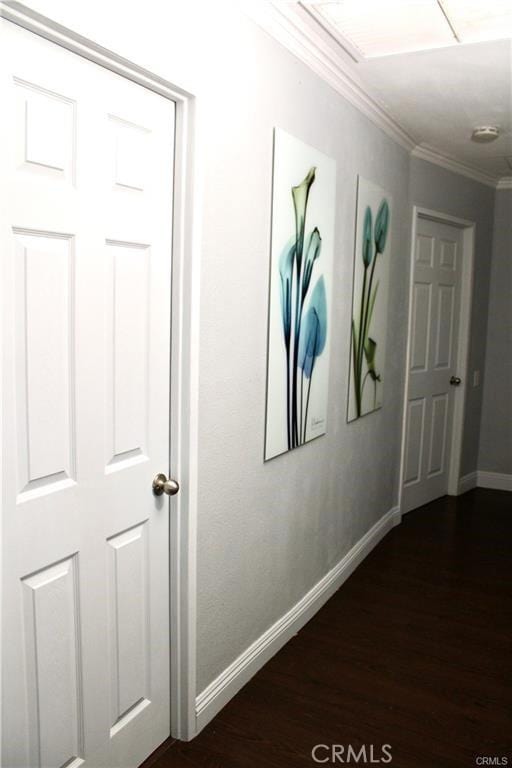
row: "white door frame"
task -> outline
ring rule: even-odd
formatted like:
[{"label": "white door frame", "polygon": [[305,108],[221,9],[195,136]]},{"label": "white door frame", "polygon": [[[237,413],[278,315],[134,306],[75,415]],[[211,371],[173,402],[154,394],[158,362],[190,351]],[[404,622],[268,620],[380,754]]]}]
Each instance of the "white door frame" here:
[{"label": "white door frame", "polygon": [[196,264],[198,260],[197,243],[193,237],[193,213],[196,202],[194,159],[195,115],[195,99],[193,95],[17,2],[0,0],[0,17],[12,22],[175,102],[176,116],[174,179],[171,346],[170,421],[171,467],[161,469],[180,480],[181,490],[173,502],[170,524],[170,604],[171,656],[171,735],[185,741],[195,736],[196,724],[195,702],[196,690],[196,559],[197,481],[198,325],[199,296]]},{"label": "white door frame", "polygon": [[401,453],[399,483],[399,507],[402,514],[403,482],[405,467],[405,451],[407,420],[407,410],[410,370],[412,320],[412,305],[414,278],[414,259],[418,218],[422,218],[457,227],[462,231],[462,263],[459,325],[456,368],[458,376],[462,377],[462,386],[455,388],[452,436],[450,450],[450,461],[448,473],[448,493],[455,496],[459,494],[459,488],[466,394],[469,385],[468,374],[470,331],[473,285],[475,232],[477,227],[474,222],[456,217],[448,214],[414,205],[413,209],[410,259],[409,300],[406,363],[402,423]]}]

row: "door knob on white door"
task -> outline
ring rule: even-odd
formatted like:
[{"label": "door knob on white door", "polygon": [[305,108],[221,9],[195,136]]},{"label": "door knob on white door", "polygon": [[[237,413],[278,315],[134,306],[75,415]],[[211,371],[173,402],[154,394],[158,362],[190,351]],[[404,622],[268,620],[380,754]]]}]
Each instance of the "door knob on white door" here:
[{"label": "door knob on white door", "polygon": [[173,479],[167,479],[166,475],[162,473],[158,473],[153,480],[152,487],[154,495],[159,496],[164,493],[171,496],[177,494],[180,488],[179,483]]},{"label": "door knob on white door", "polygon": [[453,386],[459,386],[461,383],[461,378],[456,376],[452,376],[450,379],[450,384]]}]

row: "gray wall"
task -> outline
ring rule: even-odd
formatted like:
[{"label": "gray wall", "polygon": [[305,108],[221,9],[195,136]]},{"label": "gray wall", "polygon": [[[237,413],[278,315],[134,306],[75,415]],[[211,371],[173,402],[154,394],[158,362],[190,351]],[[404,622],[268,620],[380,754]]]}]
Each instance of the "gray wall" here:
[{"label": "gray wall", "polygon": [[[230,111],[229,122],[220,121],[212,127],[206,186],[211,192],[204,229],[202,324],[201,433],[198,580],[198,690],[202,688],[299,599],[301,598],[397,500],[398,469],[404,359],[409,234],[408,155],[268,36],[248,22],[236,29],[248,54],[237,60],[237,70],[252,77],[251,85]],[[272,131],[276,124],[337,160],[337,185],[330,391],[327,435],[294,452],[263,464],[272,156]],[[383,410],[347,426],[346,415],[357,172],[390,190],[394,205],[392,238],[390,314],[388,332],[389,365]],[[217,147],[227,145],[237,151],[219,152]],[[228,74],[223,88],[233,90]],[[257,54],[257,69],[253,70],[252,55]]]},{"label": "gray wall", "polygon": [[478,469],[500,473],[512,474],[512,190],[501,190],[496,193],[494,228],[493,257],[490,288],[485,371],[485,378]]},{"label": "gray wall", "polygon": [[[202,4],[200,24],[193,3],[146,2],[144,17],[137,5],[123,4],[122,25],[113,2],[70,3],[65,0],[33,0],[31,6],[196,95],[198,124],[196,137],[198,172],[197,222],[201,293],[199,355],[198,617],[197,622],[198,692],[301,598],[397,500],[405,355],[411,212],[410,200],[478,221],[477,288],[473,317],[476,335],[471,354],[473,366],[483,367],[493,192],[478,184],[415,160],[411,169],[409,156],[302,64],[248,20],[216,3]],[[272,129],[277,125],[337,160],[337,210],[330,396],[327,435],[292,453],[263,464],[272,156]],[[393,197],[390,313],[388,331],[389,366],[383,409],[347,426],[346,422],[356,181],[358,172],[387,189]],[[464,465],[467,471],[476,468],[481,392],[475,391],[469,399]]]},{"label": "gray wall", "polygon": [[412,156],[410,166],[410,203],[476,222],[475,261],[468,370],[469,377],[464,422],[461,477],[477,470],[478,459],[483,386],[472,387],[473,370],[480,371],[482,383],[485,364],[485,353],[487,330],[487,317],[492,249],[494,202],[495,190],[489,187]]}]

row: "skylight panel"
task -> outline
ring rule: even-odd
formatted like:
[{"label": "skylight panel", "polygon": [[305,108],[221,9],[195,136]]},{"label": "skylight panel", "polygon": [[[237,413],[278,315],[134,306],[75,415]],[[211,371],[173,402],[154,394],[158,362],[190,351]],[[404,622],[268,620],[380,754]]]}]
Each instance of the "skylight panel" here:
[{"label": "skylight panel", "polygon": [[379,57],[394,54],[439,48],[453,45],[498,39],[512,38],[512,0],[330,0],[324,1],[302,0],[301,4],[324,26],[356,60]]},{"label": "skylight panel", "polygon": [[479,42],[512,37],[512,0],[441,0],[442,5],[461,43]]},{"label": "skylight panel", "polygon": [[368,58],[439,47],[456,44],[456,39],[439,5],[436,0],[340,0],[336,2],[304,2],[305,6],[310,8],[331,31],[345,39],[359,55],[355,58]]}]

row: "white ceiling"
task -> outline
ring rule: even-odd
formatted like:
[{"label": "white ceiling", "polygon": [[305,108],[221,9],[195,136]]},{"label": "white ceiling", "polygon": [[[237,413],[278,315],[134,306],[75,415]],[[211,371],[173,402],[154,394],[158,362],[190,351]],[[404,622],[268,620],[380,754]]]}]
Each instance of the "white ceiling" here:
[{"label": "white ceiling", "polygon": [[[379,59],[369,59],[355,65],[365,85],[415,140],[418,144],[430,147],[455,158],[497,178],[512,175],[505,158],[512,157],[512,80],[511,75],[512,41],[496,41],[386,57]],[[471,140],[472,129],[480,125],[497,125],[500,129],[500,137],[490,144],[480,144]]]},{"label": "white ceiling", "polygon": [[[507,158],[512,158],[512,39],[464,44],[454,43],[433,49],[356,60],[345,40],[326,27],[309,2],[301,3],[295,0],[257,0],[251,3],[253,17],[269,31],[320,74],[390,132],[401,133],[414,152],[491,183],[512,184],[512,167],[507,164]],[[498,125],[500,137],[490,145],[471,141],[472,129],[481,125]],[[445,6],[466,3],[475,10],[476,0],[442,0]],[[376,0],[358,0],[358,5],[371,10]],[[408,0],[412,6],[425,0]],[[467,36],[474,27],[467,23]],[[389,13],[394,5],[391,1],[388,6]],[[487,0],[481,0],[483,9]]]}]

